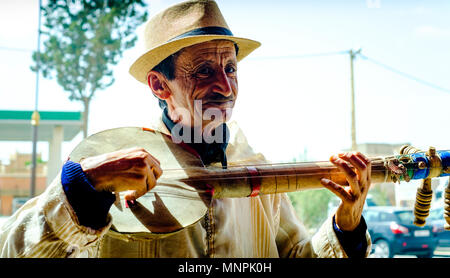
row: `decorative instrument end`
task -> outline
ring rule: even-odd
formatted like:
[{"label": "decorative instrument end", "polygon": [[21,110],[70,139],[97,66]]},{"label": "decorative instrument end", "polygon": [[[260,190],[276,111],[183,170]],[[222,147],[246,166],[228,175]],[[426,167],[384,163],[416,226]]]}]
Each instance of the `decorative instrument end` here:
[{"label": "decorative instrument end", "polygon": [[446,223],[444,225],[445,230],[450,230],[450,178],[447,186],[445,190],[445,195],[444,214],[444,218],[446,221]]}]

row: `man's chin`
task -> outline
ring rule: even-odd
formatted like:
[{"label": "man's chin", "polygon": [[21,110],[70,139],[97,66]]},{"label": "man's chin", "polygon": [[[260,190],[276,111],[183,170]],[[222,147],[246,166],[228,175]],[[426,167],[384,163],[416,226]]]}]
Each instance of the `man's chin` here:
[{"label": "man's chin", "polygon": [[218,122],[219,124],[227,122],[231,119],[232,113],[232,108],[226,108],[220,109],[222,108],[215,108],[214,110],[208,109],[203,110],[203,126],[212,122]]},{"label": "man's chin", "polygon": [[212,120],[214,121],[203,121],[202,128],[202,130],[208,129],[209,130],[213,130],[220,126],[221,125],[227,122],[228,121],[218,121]]}]

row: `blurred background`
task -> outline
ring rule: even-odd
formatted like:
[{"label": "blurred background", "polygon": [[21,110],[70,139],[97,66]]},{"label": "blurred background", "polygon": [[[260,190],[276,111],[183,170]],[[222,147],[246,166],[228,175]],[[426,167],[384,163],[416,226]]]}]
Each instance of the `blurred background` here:
[{"label": "blurred background", "polygon": [[[261,42],[262,46],[239,64],[239,98],[232,117],[241,127],[255,151],[262,153],[273,162],[327,161],[331,155],[354,148],[370,156],[394,155],[404,143],[426,150],[430,145],[440,149],[449,149],[449,139],[450,69],[450,1],[400,0],[290,1],[286,0],[266,1],[217,0],[231,30],[236,36],[247,37]],[[83,103],[69,100],[69,94],[53,79],[38,76],[30,69],[35,63],[31,57],[37,49],[39,6],[39,0],[0,1],[0,135],[0,215],[9,216],[29,198],[32,154],[32,135],[31,115],[36,106],[40,113],[40,135],[37,145],[36,194],[40,194],[56,175],[63,161],[83,138],[82,127]],[[143,51],[143,24],[134,30],[138,39],[133,47],[124,51],[112,73],[115,81],[111,86],[98,90],[90,101],[88,134],[119,126],[147,126],[162,113],[156,100],[146,86],[136,81],[128,72],[129,67]],[[312,232],[335,211],[340,202],[327,190],[317,190],[290,194],[299,216]],[[418,182],[400,184],[375,184],[371,189],[368,204],[413,208]],[[150,17],[159,11],[179,1],[165,0],[147,0],[145,9]],[[448,179],[436,179],[433,183],[434,193],[439,194],[448,183]],[[438,203],[440,195],[433,199]],[[352,84],[354,96],[352,106]]]}]

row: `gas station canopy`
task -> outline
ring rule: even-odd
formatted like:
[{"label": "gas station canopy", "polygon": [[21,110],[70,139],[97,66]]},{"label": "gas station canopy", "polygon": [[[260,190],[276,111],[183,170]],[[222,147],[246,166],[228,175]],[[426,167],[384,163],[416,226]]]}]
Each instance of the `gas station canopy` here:
[{"label": "gas station canopy", "polygon": [[[53,137],[54,127],[59,126],[63,127],[64,132],[63,141],[71,141],[82,129],[82,112],[70,112],[48,111],[39,111],[40,118],[38,132],[38,141],[51,141]],[[4,110],[0,110],[0,141],[32,141],[32,131],[31,118],[34,111]]]},{"label": "gas station canopy", "polygon": [[[70,141],[82,130],[83,124],[83,117],[81,112],[39,111],[38,132],[38,137],[37,141],[47,141],[49,146],[49,153],[47,177],[47,183],[51,182],[58,172],[62,164],[61,158],[62,152],[62,143],[65,141]],[[0,141],[32,141],[33,128],[32,123],[32,119],[33,111],[4,110],[0,110]]]}]

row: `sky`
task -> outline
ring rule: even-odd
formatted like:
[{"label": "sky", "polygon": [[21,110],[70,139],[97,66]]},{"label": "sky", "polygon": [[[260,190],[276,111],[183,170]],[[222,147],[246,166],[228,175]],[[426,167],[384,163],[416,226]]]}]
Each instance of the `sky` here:
[{"label": "sky", "polygon": [[[420,148],[434,146],[439,149],[450,149],[449,109],[450,97],[450,1],[429,1],[409,0],[289,1],[285,0],[267,1],[217,0],[230,28],[235,35],[260,41],[263,45],[238,64],[239,96],[232,118],[240,125],[254,149],[273,161],[288,161],[297,158],[312,160],[327,160],[329,156],[351,147],[351,106],[350,59],[347,51],[360,49],[366,59],[359,55],[354,61],[354,76],[356,111],[356,138],[358,143],[385,143],[394,144],[409,143]],[[0,110],[34,110],[36,76],[30,69],[31,51],[37,48],[38,0],[1,0],[0,8]],[[91,103],[89,134],[120,126],[147,126],[151,119],[159,116],[161,112],[148,87],[136,81],[128,72],[128,68],[143,51],[142,26],[136,30],[140,38],[134,48],[126,51],[114,71],[115,83],[109,88],[97,92]],[[38,109],[44,111],[83,111],[81,103],[68,101],[68,95],[55,81],[39,77]],[[31,152],[31,142],[0,142],[0,159],[6,163],[14,151]],[[151,16],[162,9],[179,1],[150,0],[147,7]],[[80,134],[70,142],[64,143],[62,156],[66,157],[82,138]],[[40,142],[37,150],[42,153],[44,160],[48,158],[48,143]],[[414,77],[444,89],[440,90],[404,76]],[[394,69],[404,74],[392,73],[388,68]]]}]

